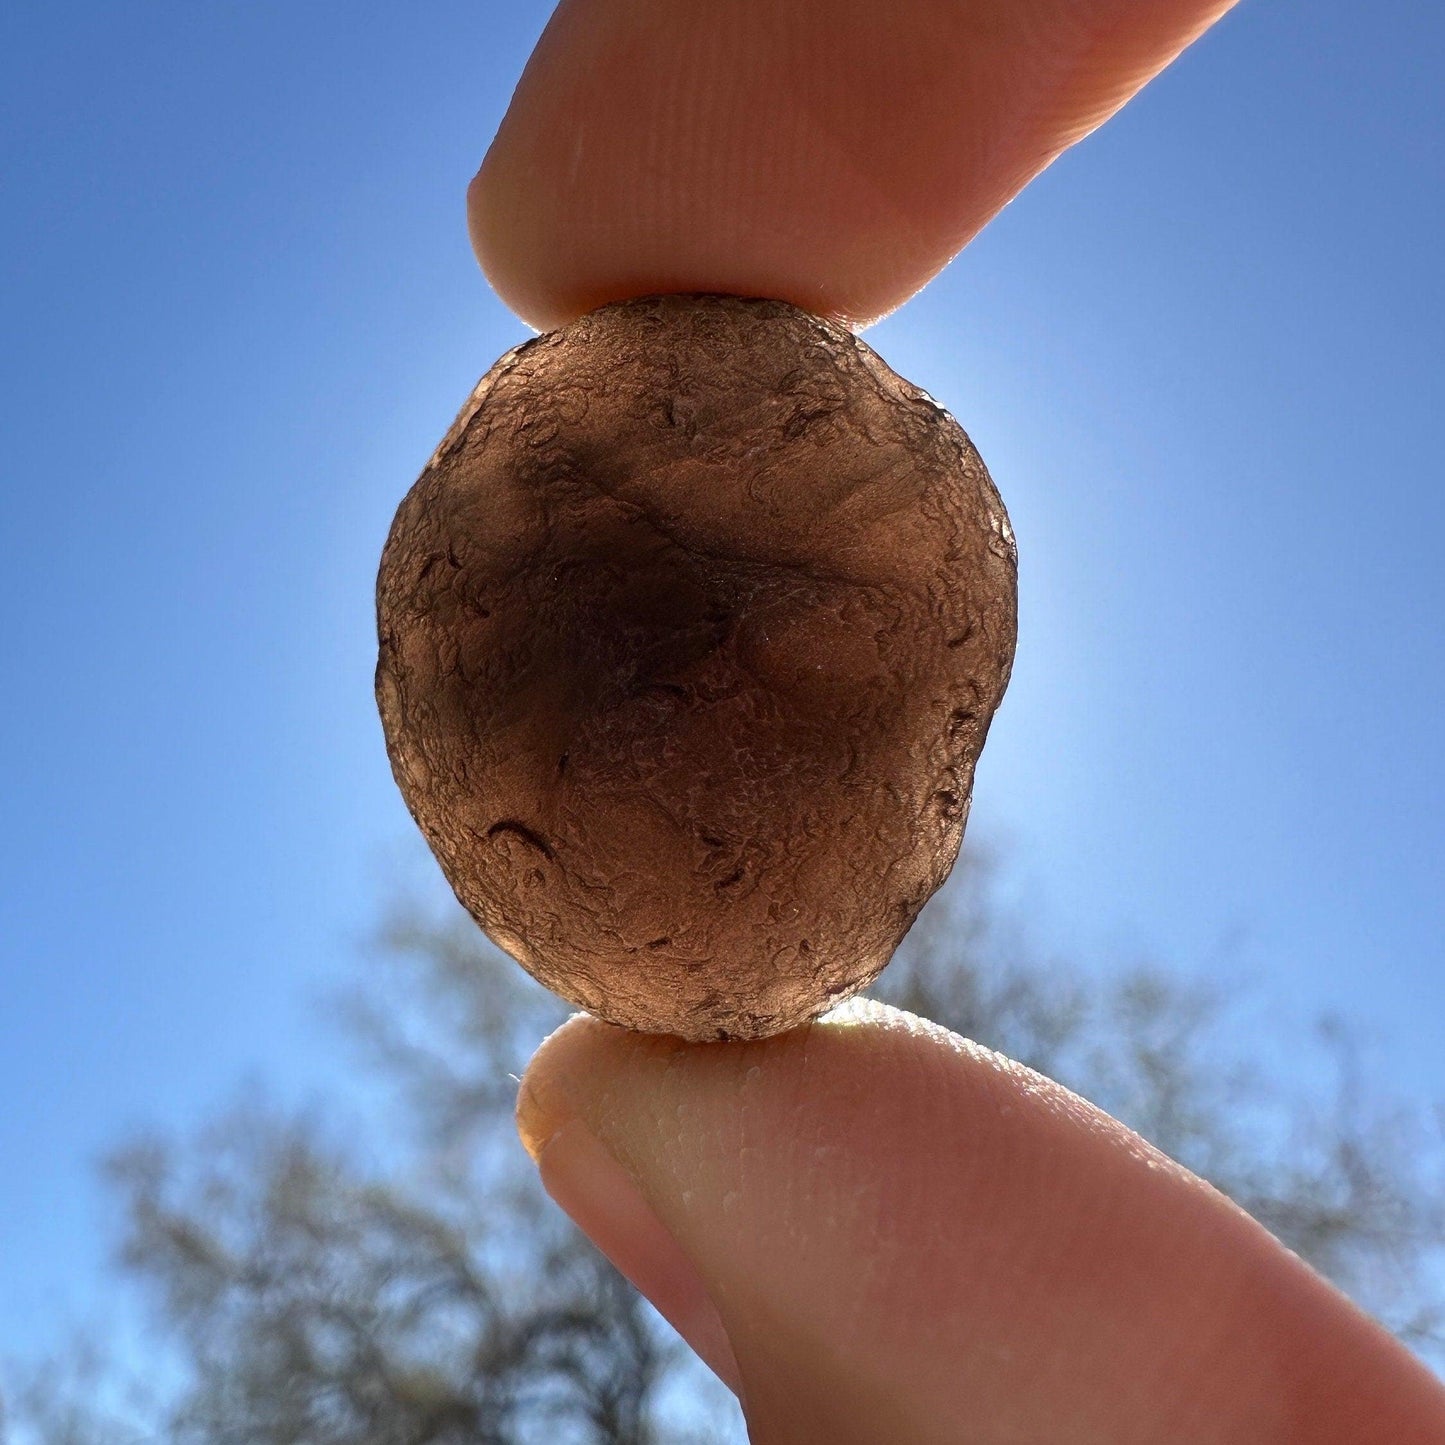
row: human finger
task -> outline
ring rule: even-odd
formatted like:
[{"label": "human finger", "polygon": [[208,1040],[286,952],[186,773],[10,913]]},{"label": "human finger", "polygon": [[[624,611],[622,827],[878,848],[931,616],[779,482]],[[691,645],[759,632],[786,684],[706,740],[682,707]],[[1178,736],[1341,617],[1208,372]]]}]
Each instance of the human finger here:
[{"label": "human finger", "polygon": [[501,126],[469,191],[469,225],[481,267],[502,299],[534,328],[552,329],[605,302],[665,291],[712,291],[773,297],[847,323],[867,323],[889,312],[926,283],[1041,169],[1100,124],[1227,10],[1235,0],[686,0],[561,0],[529,60]]},{"label": "human finger", "polygon": [[870,1002],[854,1003],[811,1025],[759,1043],[692,1045],[576,1017],[542,1045],[519,1094],[519,1128],[551,1194],[739,1393],[755,1445],[1047,1441],[1052,1445],[1368,1445],[1425,1445],[1445,1439],[1445,1390],[1407,1350],[1219,1193],[1066,1089],[937,1026]]}]

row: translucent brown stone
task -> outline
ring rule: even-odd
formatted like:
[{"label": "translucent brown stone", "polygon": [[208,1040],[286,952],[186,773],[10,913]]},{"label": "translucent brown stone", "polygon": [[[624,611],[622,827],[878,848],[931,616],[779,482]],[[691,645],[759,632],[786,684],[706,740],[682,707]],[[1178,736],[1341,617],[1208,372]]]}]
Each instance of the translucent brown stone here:
[{"label": "translucent brown stone", "polygon": [[395,778],[459,899],[497,943],[554,992],[610,1022],[695,1040],[762,1037],[799,1024],[872,981],[954,863],[968,810],[975,765],[1010,671],[1016,631],[1016,552],[1005,510],[974,447],[954,420],[849,331],[778,301],[676,294],[609,305],[506,353],[482,380],[397,513],[381,562],[377,694]]}]

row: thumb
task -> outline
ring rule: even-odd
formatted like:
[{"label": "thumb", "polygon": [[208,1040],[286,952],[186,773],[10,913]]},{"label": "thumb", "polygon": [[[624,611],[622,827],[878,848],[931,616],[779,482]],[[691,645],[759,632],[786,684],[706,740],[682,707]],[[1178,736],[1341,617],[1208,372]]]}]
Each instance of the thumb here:
[{"label": "thumb", "polygon": [[1142,1445],[1166,1439],[1213,1445],[1364,1445],[1445,1439],[1445,1391],[1417,1360],[1223,1196],[1064,1088],[931,1024],[871,1002],[857,1001],[799,1030],[751,1044],[697,1044],[629,1032],[579,1015],[548,1039],[530,1066],[519,1097],[518,1126],[550,1193],[740,1397],[754,1445],[946,1442]]}]

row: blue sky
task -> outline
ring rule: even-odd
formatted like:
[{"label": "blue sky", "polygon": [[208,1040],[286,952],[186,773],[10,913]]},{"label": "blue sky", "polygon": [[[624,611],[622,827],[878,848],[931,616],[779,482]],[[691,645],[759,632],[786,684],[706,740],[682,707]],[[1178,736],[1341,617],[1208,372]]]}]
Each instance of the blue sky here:
[{"label": "blue sky", "polygon": [[[4,827],[0,834],[0,1352],[28,1346],[92,1304],[107,1237],[90,1166],[97,1151],[137,1124],[183,1125],[224,1099],[249,1070],[294,1097],[336,1082],[343,1062],[316,1018],[315,996],[344,970],[414,832],[389,776],[370,693],[374,569],[392,512],[479,373],[528,332],[490,293],[468,250],[462,198],[550,7],[545,4],[57,4],[0,15],[0,331]],[[1021,639],[1016,673],[980,771],[973,829],[1008,845],[1014,884],[1051,942],[1097,961],[1148,953],[1191,973],[1225,956],[1263,999],[1256,1044],[1288,1049],[1291,1022],[1336,1009],[1378,1039],[1381,1079],[1404,1099],[1445,1098],[1445,749],[1445,519],[1438,421],[1445,413],[1440,251],[1445,20],[1412,0],[1250,0],[1114,121],[1038,180],[939,279],[866,337],[893,366],[952,409],[980,447],[1011,510],[1021,547]]]}]

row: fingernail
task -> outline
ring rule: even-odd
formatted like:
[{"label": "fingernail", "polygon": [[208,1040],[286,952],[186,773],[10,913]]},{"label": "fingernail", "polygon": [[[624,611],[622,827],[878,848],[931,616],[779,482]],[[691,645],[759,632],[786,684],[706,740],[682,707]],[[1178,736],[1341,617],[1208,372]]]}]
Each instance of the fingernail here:
[{"label": "fingernail", "polygon": [[571,1120],[546,1143],[536,1158],[545,1190],[611,1262],[652,1304],[733,1393],[740,1394],[740,1377],[736,1359],[717,1310],[693,1264],[638,1191],[628,1172],[577,1119]]}]

